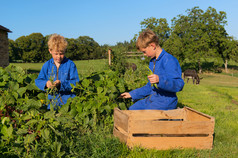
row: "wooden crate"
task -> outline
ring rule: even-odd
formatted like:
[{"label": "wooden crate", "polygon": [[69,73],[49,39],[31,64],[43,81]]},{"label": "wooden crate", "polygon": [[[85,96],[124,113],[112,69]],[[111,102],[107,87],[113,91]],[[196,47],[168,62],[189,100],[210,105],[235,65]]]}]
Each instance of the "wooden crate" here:
[{"label": "wooden crate", "polygon": [[153,148],[162,150],[174,148],[185,148],[208,149],[212,149],[213,145],[213,137],[215,121],[214,117],[204,114],[193,109],[188,107],[184,107],[184,108],[172,110],[165,111],[159,110],[121,110],[117,108],[114,109],[114,127],[113,134],[120,139],[120,141],[124,142],[130,147],[136,146],[140,146],[146,148]]}]

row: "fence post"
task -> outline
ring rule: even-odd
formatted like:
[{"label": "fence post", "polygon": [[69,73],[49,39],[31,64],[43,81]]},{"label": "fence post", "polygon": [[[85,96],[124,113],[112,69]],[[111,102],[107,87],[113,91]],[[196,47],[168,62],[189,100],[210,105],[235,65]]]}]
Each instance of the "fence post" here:
[{"label": "fence post", "polygon": [[108,53],[109,65],[111,65],[111,49],[108,49]]}]

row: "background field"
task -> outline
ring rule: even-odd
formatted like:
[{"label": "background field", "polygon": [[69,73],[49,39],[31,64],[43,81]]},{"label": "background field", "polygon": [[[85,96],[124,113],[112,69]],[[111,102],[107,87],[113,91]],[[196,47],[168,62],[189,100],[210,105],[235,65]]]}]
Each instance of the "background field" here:
[{"label": "background field", "polygon": [[[108,61],[109,60],[100,59],[98,60],[86,60],[74,61],[74,62],[76,65],[79,75],[79,76],[83,76],[88,75],[93,72],[95,72],[103,70],[106,65],[107,67]],[[28,72],[39,73],[44,63],[11,63],[11,64],[16,66],[20,66],[24,69],[28,70]]]}]

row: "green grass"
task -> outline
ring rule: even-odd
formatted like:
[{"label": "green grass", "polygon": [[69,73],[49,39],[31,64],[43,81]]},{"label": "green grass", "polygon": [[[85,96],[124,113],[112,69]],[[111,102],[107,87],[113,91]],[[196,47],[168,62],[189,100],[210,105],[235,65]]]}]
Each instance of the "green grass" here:
[{"label": "green grass", "polygon": [[[106,68],[107,68],[108,64],[108,59],[97,59],[95,60],[83,60],[73,61],[76,65],[78,72],[80,78],[83,77],[90,75],[92,72],[96,72],[101,71]],[[11,65],[19,66],[28,71],[28,72],[39,73],[44,63],[11,63]],[[137,64],[139,61],[139,59],[130,59],[127,61],[132,62],[133,62]]]},{"label": "green grass", "polygon": [[[104,59],[99,59],[97,60],[86,60],[74,61],[74,62],[76,65],[78,72],[79,76],[87,76],[93,72],[101,71],[102,70],[107,66],[108,62],[108,60]],[[20,66],[24,69],[28,70],[30,72],[34,72],[39,73],[44,63],[11,63],[11,64],[16,66]]]},{"label": "green grass", "polygon": [[183,91],[178,93],[179,102],[183,104],[199,111],[215,117],[215,130],[214,147],[211,151],[197,150],[195,152],[197,157],[236,157],[238,154],[237,147],[238,149],[238,137],[237,133],[238,127],[238,87],[238,78],[224,75],[211,74],[204,75],[200,85],[193,85],[192,82],[185,84]]}]

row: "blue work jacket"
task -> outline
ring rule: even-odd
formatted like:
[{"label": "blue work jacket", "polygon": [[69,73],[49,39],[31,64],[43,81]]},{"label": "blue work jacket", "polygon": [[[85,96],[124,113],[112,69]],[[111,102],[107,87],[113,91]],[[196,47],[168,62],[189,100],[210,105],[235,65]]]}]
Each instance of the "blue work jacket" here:
[{"label": "blue work jacket", "polygon": [[[54,58],[52,58],[45,63],[44,64],[40,72],[38,77],[35,81],[36,86],[40,89],[44,91],[46,91],[46,84],[49,79],[50,81],[50,77],[54,77],[53,81],[56,81],[57,79],[61,81],[60,87],[59,87],[58,91],[55,96],[50,94],[48,95],[48,99],[50,100],[54,100],[57,106],[62,106],[60,105],[66,104],[67,100],[71,97],[75,97],[75,94],[71,92],[72,87],[71,86],[70,84],[72,84],[76,85],[76,82],[79,82],[79,78],[76,66],[73,61],[65,57],[64,56],[63,62],[62,60],[60,67],[59,65],[58,71],[53,59]],[[48,109],[50,109],[50,105],[48,105]]]},{"label": "blue work jacket", "polygon": [[143,105],[138,105],[141,106],[145,106],[145,109],[151,109],[166,110],[175,109],[177,106],[178,98],[177,100],[176,92],[177,92],[181,91],[184,85],[184,82],[182,78],[182,73],[181,68],[178,61],[175,57],[168,53],[163,49],[162,50],[162,51],[158,58],[153,58],[150,60],[149,67],[151,71],[155,74],[159,76],[159,83],[157,83],[158,90],[155,86],[151,86],[149,79],[147,84],[146,85],[142,87],[129,92],[133,100],[138,100],[144,98],[146,99],[142,101],[138,104],[145,104]]}]

